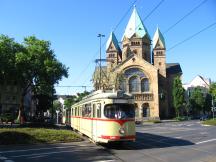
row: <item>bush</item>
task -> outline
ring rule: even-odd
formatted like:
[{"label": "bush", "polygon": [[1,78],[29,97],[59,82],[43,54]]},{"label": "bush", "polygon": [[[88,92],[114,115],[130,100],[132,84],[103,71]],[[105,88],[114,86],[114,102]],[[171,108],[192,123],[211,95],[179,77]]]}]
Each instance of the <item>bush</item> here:
[{"label": "bush", "polygon": [[176,119],[174,120],[181,121],[190,120],[190,117],[184,116],[180,116],[173,119]]},{"label": "bush", "polygon": [[0,121],[3,122],[14,122],[15,118],[12,114],[8,113],[4,113],[6,114],[2,114],[0,117]]}]

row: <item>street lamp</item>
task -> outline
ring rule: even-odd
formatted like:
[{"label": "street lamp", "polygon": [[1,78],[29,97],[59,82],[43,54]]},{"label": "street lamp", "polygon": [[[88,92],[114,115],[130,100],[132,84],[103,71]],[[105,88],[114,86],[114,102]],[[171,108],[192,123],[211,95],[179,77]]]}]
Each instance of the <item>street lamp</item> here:
[{"label": "street lamp", "polygon": [[60,111],[58,110],[56,110],[57,116],[57,125],[58,123],[58,115]]},{"label": "street lamp", "polygon": [[214,112],[216,109],[216,107],[214,107],[214,99],[212,94],[212,106],[213,118],[214,121]]},{"label": "street lamp", "polygon": [[101,89],[101,38],[106,36],[102,34],[98,34],[97,38],[98,36],[100,39],[100,51],[99,64],[99,89]]}]

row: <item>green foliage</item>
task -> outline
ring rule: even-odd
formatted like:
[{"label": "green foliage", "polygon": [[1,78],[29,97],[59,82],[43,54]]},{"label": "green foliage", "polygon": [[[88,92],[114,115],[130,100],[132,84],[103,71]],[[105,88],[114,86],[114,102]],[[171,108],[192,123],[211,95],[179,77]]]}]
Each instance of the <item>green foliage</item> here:
[{"label": "green foliage", "polygon": [[189,120],[191,119],[187,116],[178,116],[180,117],[176,117],[175,120],[178,121],[182,121]]},{"label": "green foliage", "polygon": [[86,96],[90,94],[90,92],[86,91],[82,92],[84,93],[77,93],[77,95],[73,95],[69,98],[64,101],[64,105],[66,109],[70,109],[72,105],[80,101]]},{"label": "green foliage", "polygon": [[205,108],[204,110],[205,102],[205,97],[203,96],[202,89],[199,87],[195,87],[197,88],[194,88],[192,92],[189,100],[192,107],[192,109],[194,112],[198,112],[203,111],[204,113]]},{"label": "green foliage", "polygon": [[216,126],[216,119],[214,120],[215,119],[212,119],[204,121],[201,123],[203,124]]},{"label": "green foliage", "polygon": [[66,109],[70,109],[72,105],[76,103],[77,101],[77,96],[73,95],[71,97],[66,99],[64,102],[64,106]]},{"label": "green foliage", "polygon": [[9,38],[8,36],[0,35],[0,78],[1,82],[8,82],[8,80],[16,81],[17,85],[22,89],[21,95],[22,94],[20,101],[20,107],[19,112],[20,110],[19,116],[23,116],[24,106],[24,97],[30,90],[34,92],[35,95],[44,95],[51,96],[54,92],[54,84],[58,83],[63,77],[68,77],[68,68],[56,59],[54,52],[51,48],[51,45],[49,41],[41,40],[38,39],[34,36],[26,37],[23,44],[16,43],[13,38]]},{"label": "green foliage", "polygon": [[90,92],[86,91],[82,92],[84,93],[77,93],[77,98],[76,102],[77,102],[81,101],[84,97],[90,94]]},{"label": "green foliage", "polygon": [[61,105],[60,101],[56,100],[53,102],[54,113],[55,112],[58,110],[58,111],[62,111],[62,103]]},{"label": "green foliage", "polygon": [[204,109],[204,111],[208,111],[207,112],[211,111],[212,103],[212,98],[211,94],[208,93],[205,98]]},{"label": "green foliage", "polygon": [[210,86],[210,90],[209,91],[212,96],[213,96],[214,100],[215,103],[216,99],[216,82],[212,83]]},{"label": "green foliage", "polygon": [[3,113],[5,114],[1,114],[0,117],[0,121],[3,122],[14,122],[15,118],[15,116],[11,113]]},{"label": "green foliage", "polygon": [[46,143],[50,143],[67,142],[80,141],[82,140],[79,136],[72,132],[68,130],[57,130],[53,129],[37,128],[13,128],[7,129],[9,128],[2,128],[4,129],[0,129],[0,145],[5,145],[24,144],[29,144]]},{"label": "green foliage", "polygon": [[173,100],[173,105],[175,109],[176,113],[176,116],[179,117],[180,109],[184,108],[183,107],[184,101],[185,103],[184,98],[184,90],[182,86],[182,83],[180,77],[176,76],[178,77],[174,78],[173,88],[172,92]]}]

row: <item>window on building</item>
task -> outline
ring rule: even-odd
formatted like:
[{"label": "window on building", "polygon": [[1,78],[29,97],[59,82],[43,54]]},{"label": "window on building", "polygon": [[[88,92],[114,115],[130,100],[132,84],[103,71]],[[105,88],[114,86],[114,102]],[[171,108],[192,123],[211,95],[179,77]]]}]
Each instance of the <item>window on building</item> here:
[{"label": "window on building", "polygon": [[145,78],[141,80],[141,91],[144,92],[148,92],[149,90],[149,82],[148,78]]},{"label": "window on building", "polygon": [[137,54],[137,50],[133,50],[133,53],[136,54]]},{"label": "window on building", "polygon": [[148,103],[144,103],[142,106],[143,113],[143,117],[150,117],[150,111],[149,104]]},{"label": "window on building", "polygon": [[138,77],[136,76],[132,76],[129,80],[129,92],[138,92],[139,91],[139,87],[138,82],[139,84]]}]

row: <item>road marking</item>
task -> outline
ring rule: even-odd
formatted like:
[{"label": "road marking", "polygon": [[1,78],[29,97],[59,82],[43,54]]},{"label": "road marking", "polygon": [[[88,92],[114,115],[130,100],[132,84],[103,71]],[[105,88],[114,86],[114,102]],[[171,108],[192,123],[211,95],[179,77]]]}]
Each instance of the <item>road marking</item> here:
[{"label": "road marking", "polygon": [[196,145],[209,142],[216,141],[216,139],[212,139],[208,140],[199,142],[196,143]]},{"label": "road marking", "polygon": [[182,139],[184,137],[180,136],[178,137],[173,137],[177,139]]},{"label": "road marking", "polygon": [[7,160],[7,158],[2,156],[0,156],[0,160]]},{"label": "road marking", "polygon": [[[60,146],[58,147],[48,147],[44,148],[32,149],[18,150],[3,151],[0,153],[6,153],[19,152],[33,151],[42,150],[55,149],[69,148],[74,147],[78,147],[76,146],[66,146],[62,147],[64,146]],[[83,145],[77,145],[80,146],[85,146]]]},{"label": "road marking", "polygon": [[13,158],[26,157],[32,156],[33,158],[33,156],[46,155],[56,154],[69,152],[73,152],[73,150],[69,150],[71,151],[64,151],[52,152],[42,153],[28,154],[14,156],[10,156]]},{"label": "road marking", "polygon": [[12,160],[6,160],[3,162],[15,162]]},{"label": "road marking", "polygon": [[117,160],[100,160],[98,161],[93,161],[96,162],[113,162]]}]

